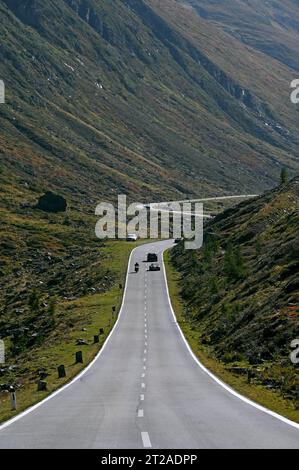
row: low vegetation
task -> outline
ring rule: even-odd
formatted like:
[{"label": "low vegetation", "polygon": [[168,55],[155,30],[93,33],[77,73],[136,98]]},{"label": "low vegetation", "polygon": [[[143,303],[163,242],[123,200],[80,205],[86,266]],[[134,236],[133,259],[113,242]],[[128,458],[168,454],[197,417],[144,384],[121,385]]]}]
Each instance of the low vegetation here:
[{"label": "low vegetation", "polygon": [[[291,342],[299,336],[299,308],[298,304],[299,290],[298,266],[299,260],[298,242],[299,224],[298,211],[299,179],[297,178],[257,199],[246,202],[235,208],[228,210],[207,225],[205,229],[205,240],[203,248],[198,251],[185,251],[182,243],[169,254],[172,266],[178,274],[178,283],[182,306],[181,321],[196,350],[209,357],[227,377],[231,374],[243,377],[242,382],[247,383],[245,392],[266,404],[277,398],[285,404],[284,413],[299,421],[299,383],[298,366],[290,361]],[[263,390],[272,391],[266,400]],[[249,393],[252,386],[253,393]]]}]

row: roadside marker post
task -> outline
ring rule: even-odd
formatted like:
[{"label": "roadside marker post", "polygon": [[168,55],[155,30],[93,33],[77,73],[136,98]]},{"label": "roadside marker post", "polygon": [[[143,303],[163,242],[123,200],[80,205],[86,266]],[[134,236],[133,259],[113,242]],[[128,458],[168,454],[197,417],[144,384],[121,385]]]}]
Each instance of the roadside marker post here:
[{"label": "roadside marker post", "polygon": [[38,384],[37,391],[39,392],[43,392],[47,391],[47,382],[45,381],[39,380],[37,386]]},{"label": "roadside marker post", "polygon": [[61,378],[65,378],[66,376],[66,372],[65,367],[64,365],[60,365],[58,368],[58,377]]},{"label": "roadside marker post", "polygon": [[76,364],[83,364],[83,355],[82,351],[78,351],[78,353],[77,351],[75,357],[76,359]]},{"label": "roadside marker post", "polygon": [[11,389],[10,393],[11,397],[11,409],[12,411],[16,411],[17,409],[17,401],[16,392],[14,388],[12,386]]},{"label": "roadside marker post", "polygon": [[0,340],[0,364],[5,364],[5,345],[3,340]]}]

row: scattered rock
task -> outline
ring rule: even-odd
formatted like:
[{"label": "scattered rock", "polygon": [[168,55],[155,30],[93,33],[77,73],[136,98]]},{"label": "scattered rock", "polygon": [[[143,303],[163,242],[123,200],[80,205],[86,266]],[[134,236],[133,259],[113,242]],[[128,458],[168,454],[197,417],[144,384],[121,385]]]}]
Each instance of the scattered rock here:
[{"label": "scattered rock", "polygon": [[247,368],[237,367],[232,367],[227,369],[229,370],[229,371],[237,375],[246,375],[248,373],[248,369]]},{"label": "scattered rock", "polygon": [[8,384],[0,384],[0,391],[4,392],[8,392],[10,389],[10,385]]},{"label": "scattered rock", "polygon": [[38,375],[41,380],[42,380],[46,378],[46,376],[47,378],[49,374],[47,372],[45,368],[40,368],[42,369],[38,369],[37,372],[37,377]]},{"label": "scattered rock", "polygon": [[61,196],[55,194],[51,192],[47,192],[42,196],[40,197],[37,205],[36,206],[37,209],[50,213],[53,213],[66,212],[67,207],[67,203],[65,199]]},{"label": "scattered rock", "polygon": [[88,342],[82,339],[77,339],[76,344],[79,345],[86,345],[87,347],[88,343]]}]

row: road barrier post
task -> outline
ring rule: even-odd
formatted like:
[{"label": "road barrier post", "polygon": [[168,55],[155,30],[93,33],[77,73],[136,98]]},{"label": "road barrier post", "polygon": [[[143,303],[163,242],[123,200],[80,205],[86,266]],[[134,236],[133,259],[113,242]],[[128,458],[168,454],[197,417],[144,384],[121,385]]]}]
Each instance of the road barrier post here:
[{"label": "road barrier post", "polygon": [[47,391],[47,382],[43,381],[38,381],[38,392],[42,392]]},{"label": "road barrier post", "polygon": [[82,351],[78,351],[78,353],[77,351],[75,357],[76,359],[76,364],[83,364],[83,355]]},{"label": "road barrier post", "polygon": [[58,377],[61,378],[65,378],[66,376],[66,372],[65,367],[64,365],[60,365],[58,368]]}]

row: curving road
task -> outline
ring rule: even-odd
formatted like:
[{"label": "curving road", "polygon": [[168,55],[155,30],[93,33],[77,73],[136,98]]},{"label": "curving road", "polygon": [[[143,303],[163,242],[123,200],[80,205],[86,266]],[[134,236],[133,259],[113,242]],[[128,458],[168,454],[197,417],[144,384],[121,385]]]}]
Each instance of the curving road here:
[{"label": "curving road", "polygon": [[[134,449],[138,448],[173,449],[256,448],[299,448],[299,426],[289,424],[251,405],[225,388],[198,365],[188,349],[174,318],[170,305],[164,271],[153,273],[147,271],[148,264],[142,262],[148,252],[158,251],[161,260],[161,253],[172,244],[168,241],[139,247],[132,254],[123,306],[119,320],[111,336],[102,351],[90,367],[74,381],[53,397],[15,420],[0,427],[0,448],[57,448]],[[136,260],[142,265],[138,275],[132,273]]]}]

